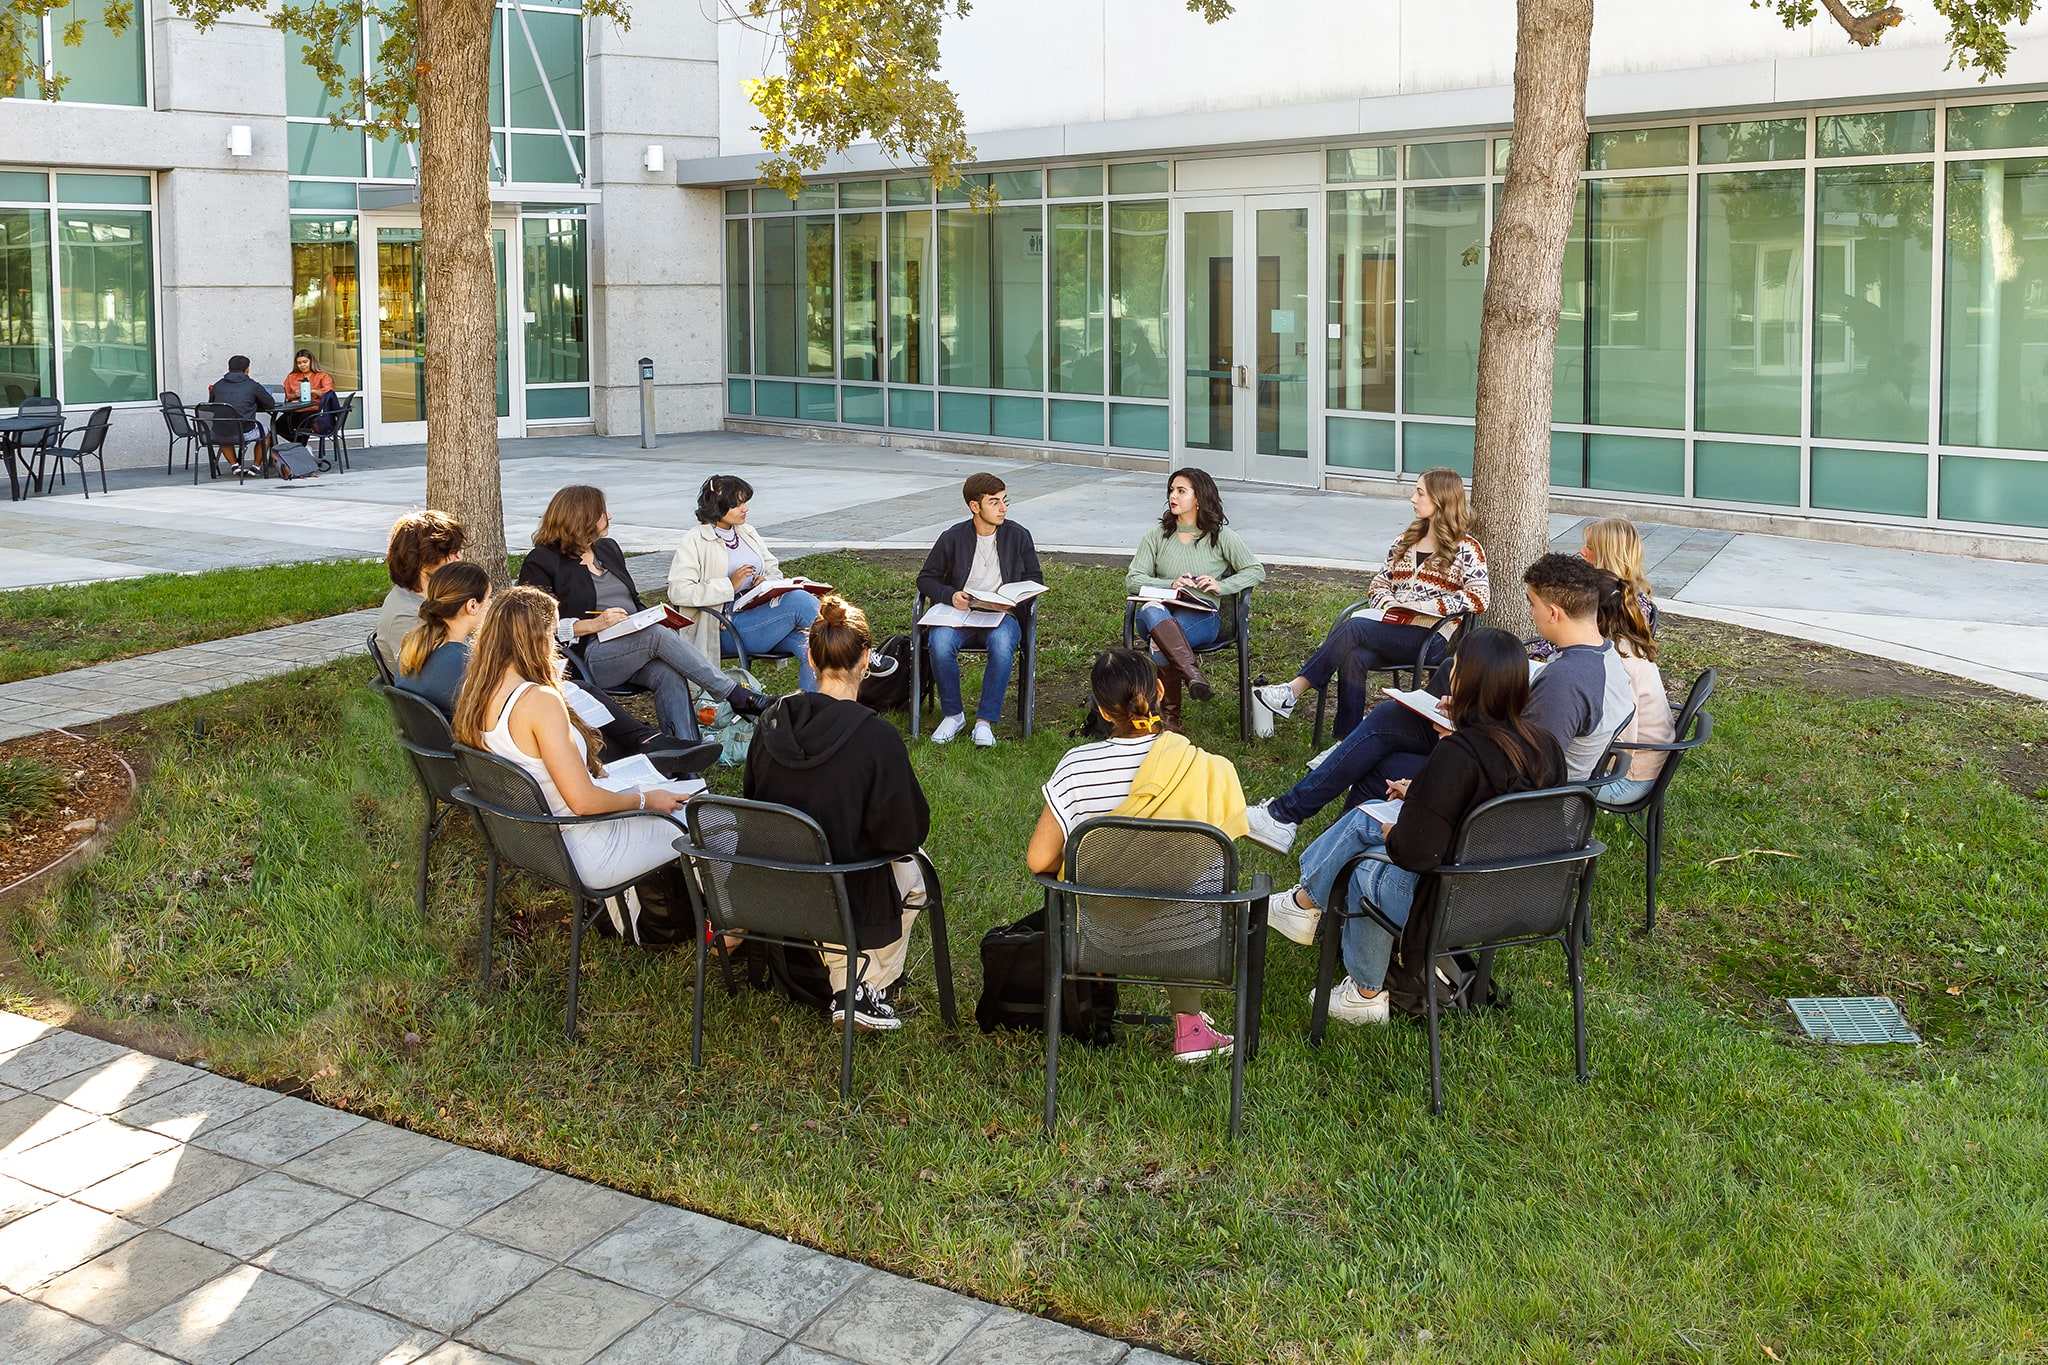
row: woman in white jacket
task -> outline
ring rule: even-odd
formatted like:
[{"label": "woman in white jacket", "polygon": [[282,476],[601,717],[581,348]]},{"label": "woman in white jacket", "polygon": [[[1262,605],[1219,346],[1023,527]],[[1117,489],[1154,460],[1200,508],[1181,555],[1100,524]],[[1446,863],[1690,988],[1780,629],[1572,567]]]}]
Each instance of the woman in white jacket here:
[{"label": "woman in white jacket", "polygon": [[[754,490],[739,476],[722,474],[709,477],[701,487],[696,510],[699,525],[685,536],[672,561],[667,600],[680,611],[723,606],[734,601],[759,583],[782,577],[779,562],[747,521],[747,509]],[[689,633],[689,642],[708,657],[736,654],[742,641],[749,653],[789,652],[797,659],[802,690],[817,689],[808,648],[808,632],[819,611],[819,599],[807,591],[793,591],[735,614],[732,628],[724,628],[710,611],[698,610]]]}]

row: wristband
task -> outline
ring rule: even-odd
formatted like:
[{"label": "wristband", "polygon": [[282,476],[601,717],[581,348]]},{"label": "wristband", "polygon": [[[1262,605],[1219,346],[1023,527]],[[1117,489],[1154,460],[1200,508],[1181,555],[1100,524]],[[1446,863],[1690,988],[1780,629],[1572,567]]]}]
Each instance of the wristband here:
[{"label": "wristband", "polygon": [[639,810],[644,812],[646,808],[646,791],[643,789],[637,792]]}]

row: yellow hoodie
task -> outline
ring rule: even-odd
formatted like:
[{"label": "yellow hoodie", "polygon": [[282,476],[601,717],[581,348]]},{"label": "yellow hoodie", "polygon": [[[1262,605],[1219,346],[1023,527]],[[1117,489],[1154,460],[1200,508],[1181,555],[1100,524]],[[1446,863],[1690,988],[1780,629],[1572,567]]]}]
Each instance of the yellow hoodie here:
[{"label": "yellow hoodie", "polygon": [[1196,821],[1213,825],[1234,839],[1247,835],[1246,804],[1235,768],[1226,758],[1197,749],[1183,735],[1170,732],[1159,734],[1136,774],[1131,791],[1113,815],[1151,819]]}]

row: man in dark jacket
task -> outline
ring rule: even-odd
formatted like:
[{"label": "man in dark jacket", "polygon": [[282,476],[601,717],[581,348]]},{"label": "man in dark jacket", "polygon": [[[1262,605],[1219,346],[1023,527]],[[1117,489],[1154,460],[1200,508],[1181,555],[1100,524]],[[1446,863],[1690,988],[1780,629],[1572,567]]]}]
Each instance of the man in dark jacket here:
[{"label": "man in dark jacket", "polygon": [[[988,611],[988,596],[1007,584],[1040,581],[1041,569],[1031,535],[1024,527],[1008,520],[1006,486],[998,476],[984,472],[969,476],[962,489],[970,518],[945,530],[934,544],[917,579],[918,588],[931,602],[963,611]],[[1035,603],[1028,600],[1021,605],[1000,608],[1001,623],[978,628],[937,625],[928,628],[925,639],[943,718],[930,736],[935,744],[949,743],[965,725],[958,658],[963,647],[986,648],[988,658],[973,730],[973,742],[981,748],[995,745],[993,723],[999,719],[1024,626]]]},{"label": "man in dark jacket", "polygon": [[249,376],[251,361],[247,356],[235,355],[229,358],[226,374],[209,386],[210,401],[232,407],[242,419],[244,439],[252,451],[254,462],[259,465],[266,459],[265,429],[255,414],[260,411],[269,412],[276,408],[276,401],[266,388]]}]

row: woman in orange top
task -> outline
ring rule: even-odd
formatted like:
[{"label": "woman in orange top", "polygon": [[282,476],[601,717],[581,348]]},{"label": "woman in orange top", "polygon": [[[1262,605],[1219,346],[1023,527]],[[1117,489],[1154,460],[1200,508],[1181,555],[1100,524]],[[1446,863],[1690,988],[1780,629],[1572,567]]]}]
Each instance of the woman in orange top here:
[{"label": "woman in orange top", "polygon": [[286,403],[313,399],[319,407],[307,412],[289,414],[279,420],[284,428],[284,440],[303,441],[319,415],[327,412],[334,390],[333,379],[320,366],[310,350],[300,349],[295,354],[292,368],[286,376],[282,385]]}]

